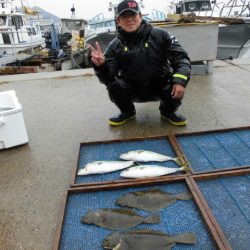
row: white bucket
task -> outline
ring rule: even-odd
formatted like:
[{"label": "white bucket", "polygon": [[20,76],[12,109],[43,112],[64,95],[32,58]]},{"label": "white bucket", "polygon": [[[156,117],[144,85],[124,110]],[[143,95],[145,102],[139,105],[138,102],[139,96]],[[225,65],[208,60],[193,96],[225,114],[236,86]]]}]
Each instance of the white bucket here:
[{"label": "white bucket", "polygon": [[7,148],[27,143],[28,142],[28,138],[26,129],[22,113],[22,107],[17,98],[14,90],[9,90],[11,91],[0,92],[0,149]]}]

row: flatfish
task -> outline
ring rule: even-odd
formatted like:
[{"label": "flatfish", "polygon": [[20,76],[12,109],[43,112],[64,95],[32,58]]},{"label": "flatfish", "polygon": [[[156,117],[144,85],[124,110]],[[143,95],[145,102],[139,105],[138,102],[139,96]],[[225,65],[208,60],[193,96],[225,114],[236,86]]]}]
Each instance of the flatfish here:
[{"label": "flatfish", "polygon": [[132,151],[129,151],[126,153],[120,155],[120,158],[124,160],[129,160],[141,162],[148,162],[153,161],[160,162],[169,161],[173,161],[177,163],[179,165],[181,165],[181,163],[178,157],[172,157],[157,153],[152,151],[142,150],[136,150]]},{"label": "flatfish", "polygon": [[172,194],[164,192],[158,189],[154,189],[150,190],[145,190],[136,192],[132,192],[127,194],[117,199],[116,198],[115,204],[120,206],[124,206],[134,208],[140,209],[153,212],[158,211],[170,205],[175,203],[178,200],[188,200],[192,199],[191,193],[187,192],[186,192],[178,194]]},{"label": "flatfish", "polygon": [[160,231],[152,230],[142,229],[140,230],[133,230],[125,232],[115,232],[111,234],[103,240],[102,244],[103,248],[107,249],[120,250],[168,250],[172,248],[176,243],[187,244],[196,244],[196,238],[194,234],[189,232],[178,235],[172,236],[167,235],[167,234]]},{"label": "flatfish", "polygon": [[181,171],[185,171],[186,169],[186,167],[181,167],[177,168],[161,166],[157,165],[137,165],[139,166],[134,166],[129,168],[125,170],[120,173],[120,176],[126,178],[149,178],[162,176],[170,174]]},{"label": "flatfish", "polygon": [[160,217],[158,214],[154,214],[147,217],[144,217],[139,215],[132,210],[128,209],[99,209],[95,211],[89,211],[86,215],[82,216],[81,221],[86,224],[93,224],[103,228],[115,230],[122,230],[132,228],[139,224],[144,223],[148,223],[152,224],[161,222],[160,221]]},{"label": "flatfish", "polygon": [[133,165],[135,163],[132,161],[94,161],[96,162],[91,162],[85,165],[85,167],[79,170],[77,174],[78,175],[83,175],[100,174],[107,173],[115,171],[124,169],[129,167]]}]

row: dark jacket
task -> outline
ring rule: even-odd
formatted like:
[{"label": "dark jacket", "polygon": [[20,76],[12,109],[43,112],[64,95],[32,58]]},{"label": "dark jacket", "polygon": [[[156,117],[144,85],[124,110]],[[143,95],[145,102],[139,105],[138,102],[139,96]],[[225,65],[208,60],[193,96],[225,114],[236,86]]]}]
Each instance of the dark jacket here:
[{"label": "dark jacket", "polygon": [[116,38],[111,41],[105,52],[105,64],[100,67],[94,66],[95,72],[100,81],[106,85],[117,77],[133,82],[146,83],[155,79],[166,76],[171,78],[173,83],[179,83],[186,87],[189,80],[190,74],[190,61],[188,56],[175,37],[170,35],[167,31],[162,29],[153,27],[144,21],[143,20],[138,32],[131,34],[127,33],[120,29]]}]

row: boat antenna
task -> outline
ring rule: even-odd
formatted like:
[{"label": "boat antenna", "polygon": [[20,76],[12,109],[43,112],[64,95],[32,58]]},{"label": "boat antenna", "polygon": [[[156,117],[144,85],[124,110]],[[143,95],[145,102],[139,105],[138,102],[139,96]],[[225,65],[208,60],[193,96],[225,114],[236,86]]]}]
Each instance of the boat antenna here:
[{"label": "boat antenna", "polygon": [[71,11],[72,13],[71,18],[75,18],[75,10],[74,3],[72,9],[71,7]]},{"label": "boat antenna", "polygon": [[24,9],[23,0],[21,0],[21,8],[23,13],[24,13]]}]

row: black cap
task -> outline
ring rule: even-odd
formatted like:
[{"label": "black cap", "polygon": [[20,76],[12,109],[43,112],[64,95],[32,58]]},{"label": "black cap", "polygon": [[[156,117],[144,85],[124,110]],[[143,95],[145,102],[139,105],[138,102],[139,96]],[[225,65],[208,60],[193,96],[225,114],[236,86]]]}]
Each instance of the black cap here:
[{"label": "black cap", "polygon": [[137,14],[140,13],[140,10],[137,2],[133,0],[125,0],[121,2],[120,2],[117,7],[117,14],[118,12],[117,16],[119,16],[126,11],[131,11],[137,13]]}]

